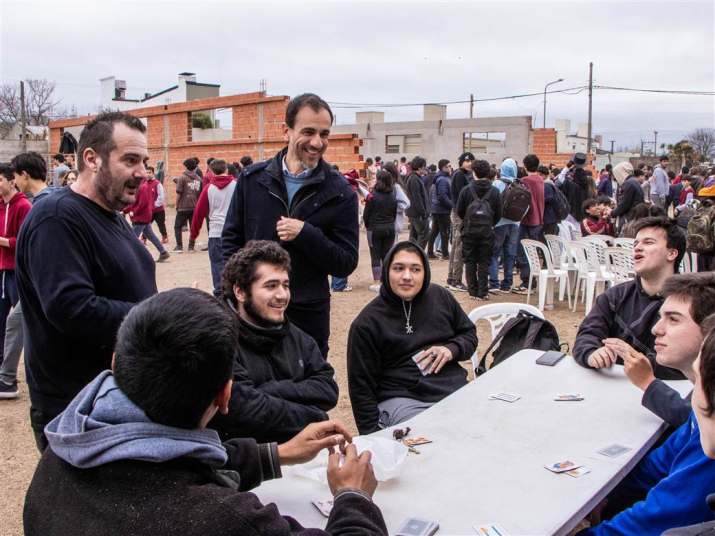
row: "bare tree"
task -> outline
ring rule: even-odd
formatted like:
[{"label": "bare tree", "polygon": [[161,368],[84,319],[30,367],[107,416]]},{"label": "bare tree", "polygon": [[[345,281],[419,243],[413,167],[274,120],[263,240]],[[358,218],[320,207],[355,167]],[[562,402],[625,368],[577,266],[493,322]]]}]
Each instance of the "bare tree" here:
[{"label": "bare tree", "polygon": [[[60,100],[54,100],[55,83],[45,79],[32,79],[26,81],[25,90],[25,111],[28,125],[47,125],[50,120],[68,116],[67,111],[58,107]],[[7,84],[0,84],[0,131],[7,132],[20,120],[21,110],[19,84]]]},{"label": "bare tree", "polygon": [[715,158],[715,129],[711,128],[699,128],[688,134],[687,138],[690,144],[698,155],[701,157],[701,160],[710,160]]}]

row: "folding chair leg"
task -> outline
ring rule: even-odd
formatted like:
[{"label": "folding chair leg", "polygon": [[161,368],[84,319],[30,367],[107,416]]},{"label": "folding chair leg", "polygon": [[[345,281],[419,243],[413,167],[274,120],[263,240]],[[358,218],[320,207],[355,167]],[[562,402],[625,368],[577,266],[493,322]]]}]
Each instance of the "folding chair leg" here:
[{"label": "folding chair leg", "polygon": [[531,291],[533,279],[533,274],[530,274],[528,283],[527,298],[526,303],[528,306],[530,299]]},{"label": "folding chair leg", "polygon": [[595,275],[590,275],[587,277],[586,294],[586,303],[585,314],[587,315],[592,307],[593,301],[595,296],[596,284],[596,279]]},{"label": "folding chair leg", "polygon": [[547,293],[548,281],[548,277],[543,272],[539,274],[539,286],[538,290],[539,296],[539,303],[538,307],[540,311],[544,311],[546,297]]}]

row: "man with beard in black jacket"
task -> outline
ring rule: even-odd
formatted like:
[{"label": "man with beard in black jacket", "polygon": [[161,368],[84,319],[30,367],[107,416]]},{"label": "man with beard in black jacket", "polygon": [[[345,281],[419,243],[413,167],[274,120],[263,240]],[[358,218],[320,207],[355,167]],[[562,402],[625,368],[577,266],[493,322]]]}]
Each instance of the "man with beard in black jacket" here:
[{"label": "man with beard in black jacket", "polygon": [[467,383],[467,371],[457,362],[469,359],[477,347],[476,329],[452,294],[441,286],[430,284],[430,271],[427,256],[422,248],[410,241],[404,241],[395,245],[388,254],[383,267],[380,294],[365,307],[353,322],[349,331],[347,360],[349,392],[355,420],[361,435],[400,423],[414,416],[455,391]]},{"label": "man with beard in black jacket", "polygon": [[[348,431],[339,421],[312,424],[286,444],[258,444],[254,439],[235,439],[222,444],[217,433],[206,426],[216,412],[227,413],[231,394],[231,371],[239,336],[234,316],[211,295],[195,289],[177,288],[150,298],[131,310],[119,329],[112,369],[103,371],[75,397],[66,409],[45,428],[49,445],[39,463],[26,496],[24,514],[25,536],[115,535],[152,536],[174,535],[209,536],[387,535],[381,513],[371,500],[377,484],[371,467],[369,451],[357,456]],[[281,516],[274,504],[264,506],[255,495],[246,492],[266,480],[281,477],[281,466],[309,461],[324,448],[330,449],[327,479],[335,502],[325,531],[303,528],[295,519]],[[340,466],[336,445],[345,452],[345,462]]]},{"label": "man with beard in black jacket", "polygon": [[334,370],[323,358],[314,340],[307,334],[289,321],[285,314],[290,302],[291,291],[289,283],[290,257],[282,247],[271,241],[251,241],[228,261],[222,275],[223,297],[237,315],[240,339],[234,364],[234,383],[228,415],[217,415],[211,425],[225,439],[237,437],[251,437],[260,442],[287,441],[310,423],[328,420],[327,411],[335,407],[338,399],[338,387],[334,379]]},{"label": "man with beard in black jacket", "polygon": [[357,267],[359,226],[357,196],[344,177],[323,159],[328,143],[333,116],[330,106],[316,94],[302,94],[291,100],[286,109],[284,136],[288,146],[271,159],[251,166],[243,171],[237,183],[222,233],[222,246],[224,263],[251,239],[279,241],[291,257],[293,298],[286,314],[292,322],[314,338],[323,355],[327,360],[330,329],[330,293],[327,276],[346,277]]}]

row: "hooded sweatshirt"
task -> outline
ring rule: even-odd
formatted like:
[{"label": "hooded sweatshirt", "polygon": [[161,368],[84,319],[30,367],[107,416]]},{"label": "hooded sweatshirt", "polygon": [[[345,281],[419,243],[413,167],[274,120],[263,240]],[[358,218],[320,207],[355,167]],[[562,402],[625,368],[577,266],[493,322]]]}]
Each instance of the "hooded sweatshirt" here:
[{"label": "hooded sweatshirt", "polygon": [[15,252],[17,237],[20,227],[32,206],[23,193],[17,192],[11,199],[9,203],[0,200],[0,237],[7,238],[9,243],[8,247],[0,247],[0,270],[15,270]]},{"label": "hooded sweatshirt", "polygon": [[183,174],[176,179],[176,208],[177,212],[188,211],[194,211],[202,186],[201,178],[193,171],[185,170]]},{"label": "hooded sweatshirt", "polygon": [[[504,192],[507,188],[517,177],[517,165],[513,158],[507,158],[502,163],[500,169],[500,178],[494,181],[494,185],[499,192],[503,199]],[[512,220],[502,217],[497,223],[495,227],[499,227],[503,225],[518,225],[520,222]]]},{"label": "hooded sweatshirt", "polygon": [[202,223],[208,214],[209,219],[209,238],[220,238],[234,191],[236,186],[236,181],[234,177],[230,175],[213,175],[210,184],[202,190],[195,208],[192,220],[190,240],[196,239],[202,227]]},{"label": "hooded sweatshirt", "polygon": [[[356,424],[361,435],[378,430],[378,403],[394,397],[406,397],[425,402],[437,402],[466,384],[467,371],[459,365],[458,361],[468,360],[476,349],[477,343],[476,329],[451,293],[440,285],[431,285],[429,263],[424,251],[418,247],[424,269],[424,282],[418,294],[409,302],[404,301],[391,290],[389,279],[389,267],[395,254],[409,246],[416,247],[413,242],[403,241],[392,247],[383,263],[381,293],[363,309],[353,322],[349,331],[347,359],[349,392]],[[440,373],[423,376],[411,357],[417,353],[434,345],[445,346],[452,352],[453,359],[445,364]],[[408,317],[413,332],[407,334],[406,326]]]},{"label": "hooded sweatshirt", "polygon": [[154,193],[151,185],[147,180],[143,180],[137,192],[135,203],[124,208],[123,213],[131,213],[131,219],[133,224],[149,224],[152,222],[154,203]]}]

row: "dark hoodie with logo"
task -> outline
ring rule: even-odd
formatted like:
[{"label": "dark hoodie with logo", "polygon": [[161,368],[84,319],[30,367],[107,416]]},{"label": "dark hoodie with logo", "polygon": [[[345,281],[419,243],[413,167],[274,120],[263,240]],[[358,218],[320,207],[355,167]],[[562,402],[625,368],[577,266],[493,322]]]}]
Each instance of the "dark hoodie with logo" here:
[{"label": "dark hoodie with logo", "polygon": [[[431,285],[429,263],[424,251],[411,242],[405,241],[397,244],[391,249],[383,266],[380,294],[363,309],[353,322],[349,332],[347,356],[349,391],[355,421],[361,434],[378,431],[378,403],[391,398],[404,397],[426,402],[437,402],[467,384],[467,372],[458,362],[470,359],[477,346],[476,329],[451,293],[440,285]],[[424,266],[424,280],[422,288],[411,302],[405,302],[392,291],[389,282],[389,267],[396,253],[410,246],[418,250]],[[432,346],[445,346],[451,350],[453,357],[439,373],[423,376],[412,359],[413,355]],[[406,325],[408,313],[413,333],[407,333]]]}]

